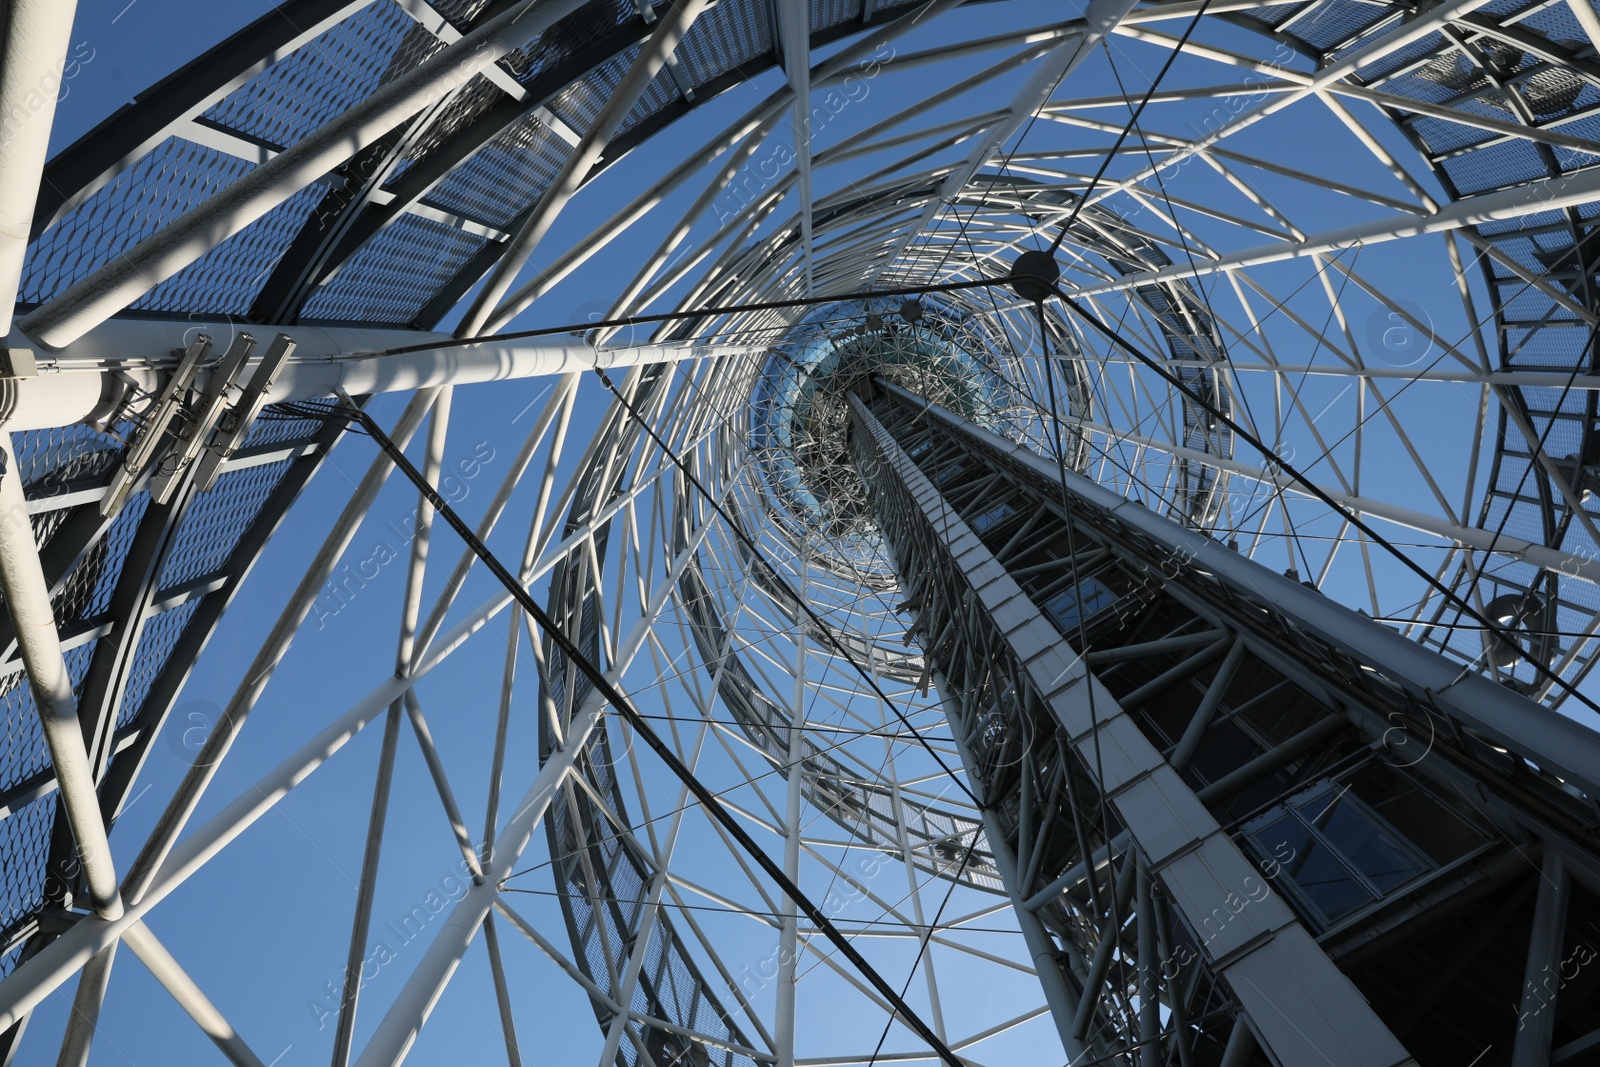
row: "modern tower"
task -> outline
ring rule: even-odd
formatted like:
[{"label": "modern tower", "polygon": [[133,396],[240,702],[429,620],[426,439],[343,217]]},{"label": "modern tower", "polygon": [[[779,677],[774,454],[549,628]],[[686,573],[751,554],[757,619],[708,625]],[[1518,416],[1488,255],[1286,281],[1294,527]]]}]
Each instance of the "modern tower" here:
[{"label": "modern tower", "polygon": [[[0,50],[0,278],[10,287],[0,382],[0,1064],[214,1062],[248,1065],[594,1061],[600,1067],[804,1067],[901,1062],[1146,1067],[1537,1067],[1600,1060],[1600,419],[1600,255],[1600,16],[1590,0],[1091,0],[1082,9],[1022,0],[284,0],[112,111],[61,88],[138,35],[102,36],[73,2],[13,1]],[[51,128],[70,112],[86,133],[51,154]]]}]

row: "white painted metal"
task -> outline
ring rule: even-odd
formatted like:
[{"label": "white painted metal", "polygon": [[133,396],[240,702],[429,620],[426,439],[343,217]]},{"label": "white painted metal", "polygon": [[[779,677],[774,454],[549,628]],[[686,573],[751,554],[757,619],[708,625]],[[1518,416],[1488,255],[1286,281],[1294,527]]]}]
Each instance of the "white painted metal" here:
[{"label": "white painted metal", "polygon": [[0,334],[10,332],[14,302],[23,269],[42,169],[45,163],[56,107],[66,72],[76,0],[14,0],[6,6],[3,41],[0,45]]},{"label": "white painted metal", "polygon": [[219,244],[420,111],[466,85],[479,72],[580,6],[581,0],[523,0],[437,54],[374,92],[368,99],[327,123],[316,133],[269,160],[93,274],[86,277],[20,322],[24,330],[46,345],[59,348],[71,343]]},{"label": "white painted metal", "polygon": [[[283,333],[297,346],[264,395],[266,404],[329,397],[341,391],[356,396],[569,373],[597,368],[620,369],[663,361],[710,358],[754,352],[753,345],[648,345],[599,348],[579,342],[489,341],[463,345],[448,335],[409,331],[289,326],[260,328],[260,333]],[[200,329],[190,321],[128,319],[111,321],[60,352],[39,376],[17,380],[1,421],[12,432],[69,425],[89,419],[108,417],[129,384],[148,392],[158,391],[162,378],[161,366]],[[212,371],[203,368],[196,381],[203,389]],[[385,355],[393,348],[420,349]]]},{"label": "white painted metal", "polygon": [[236,1067],[264,1067],[263,1063],[165,947],[142,921],[130,924],[122,933],[121,940],[191,1017],[201,1029]]},{"label": "white painted metal", "polygon": [[[727,800],[751,826],[783,836],[784,868],[810,888],[814,871],[861,896],[841,920],[861,944],[923,945],[930,1016],[963,1055],[985,1063],[985,1041],[1042,1015],[1036,1000],[980,1021],[939,995],[938,976],[1022,972],[1054,951],[1051,935],[1027,914],[987,941],[962,930],[982,908],[934,922],[944,885],[905,865],[891,891],[850,865],[863,846],[826,822],[834,808],[814,790],[822,753],[881,789],[896,851],[910,856],[919,807],[936,802],[974,818],[900,727],[775,591],[753,582],[749,551],[655,449],[610,423],[579,458],[619,477],[619,491],[579,519],[563,452],[584,371],[676,364],[646,401],[650,416],[786,576],[843,633],[913,718],[928,710],[914,683],[890,680],[896,593],[804,562],[812,545],[775,526],[761,475],[742,463],[750,433],[749,397],[769,345],[800,311],[736,314],[696,326],[696,342],[605,348],[517,339],[454,347],[445,333],[286,326],[298,349],[267,398],[276,401],[420,389],[395,435],[405,439],[441,388],[556,373],[562,381],[476,528],[488,540],[502,511],[535,498],[520,576],[531,585],[563,562],[591,577],[607,665],[627,691],[646,693],[730,771]],[[1082,214],[1088,226],[1135,235],[1165,253],[1168,266],[1122,275],[1070,239],[1061,248],[1068,286],[1160,359],[1166,338],[1133,296],[1134,287],[1225,275],[1183,314],[1215,316],[1242,418],[1274,446],[1293,436],[1334,499],[1422,535],[1440,573],[1463,557],[1475,571],[1530,565],[1558,577],[1600,580],[1579,521],[1563,544],[1534,544],[1477,521],[1481,450],[1498,406],[1516,387],[1600,389],[1595,375],[1494,366],[1478,288],[1454,244],[1478,226],[1592,204],[1600,195],[1594,171],[1440,205],[1414,161],[1391,154],[1347,99],[1386,103],[1388,91],[1339,79],[1482,4],[1460,0],[1420,15],[1315,73],[1191,40],[1179,88],[1159,93],[1096,198],[1124,216]],[[633,152],[642,191],[587,235],[556,249],[549,223],[581,190],[598,155],[694,18],[680,8],[585,135],[536,110],[574,153],[456,334],[503,328],[605,250],[627,266],[597,294],[617,312],[761,300],[802,291],[851,294],[875,277],[937,282],[1003,274],[1018,251],[1048,243],[1116,132],[1128,100],[1102,81],[1085,88],[1062,81],[1113,33],[1112,55],[1164,56],[1177,39],[1146,27],[1195,15],[1193,1],[1133,11],[1127,2],[1096,2],[1087,17],[884,57],[878,51],[954,6],[938,0],[808,66],[809,4],[778,5],[787,81],[703,142]],[[649,936],[590,979],[508,904],[511,873],[547,806],[583,786],[568,774],[603,713],[591,699],[508,821],[499,817],[515,683],[538,684],[510,624],[484,833],[474,838],[463,773],[422,740],[459,849],[484,872],[415,970],[360,1063],[399,1063],[482,925],[497,908],[614,1018],[598,1047],[603,1065],[647,1027],[780,1065],[866,1062],[868,1049],[823,1050],[802,992],[814,981],[883,1006],[743,860],[697,880],[691,850],[671,848],[691,810],[659,811],[659,767],[632,749],[616,765],[642,799],[635,835],[664,870],[649,881],[648,923],[670,922],[750,1031],[750,1049],[630,1008]],[[15,433],[108,416],[127,382],[153,393],[196,324],[106,318],[178,270],[476,71],[514,100],[524,88],[492,58],[576,5],[564,1],[513,8],[488,51],[468,55],[469,36],[287,152],[266,153],[260,169],[54,299],[27,321],[42,341],[40,375],[0,389],[4,426]],[[135,924],[386,708],[435,709],[412,689],[510,600],[498,592],[446,631],[472,561],[466,555],[420,626],[421,546],[408,577],[399,671],[210,821],[182,835],[210,773],[187,780],[128,883],[129,915],[86,918],[0,984],[0,1025],[23,1016],[95,954],[141,937]],[[1327,552],[1308,564],[1323,586],[1343,566],[1374,586],[1370,546],[1347,529],[1303,535],[1308,500],[1255,455],[1201,451],[1185,434],[1171,391],[1126,358],[1062,329],[1054,349],[1084,376],[1072,426],[1089,434],[1087,469],[1118,492],[1156,503],[1171,499],[1175,459],[1233,473],[1236,499],[1262,487],[1266,503],[1233,530],[1248,552],[1327,538]],[[1405,324],[1445,351],[1435,363],[1388,365],[1364,331],[1363,315],[1400,311],[1336,252],[1440,240],[1448,243],[1471,340],[1404,310]],[[389,472],[380,459],[358,488],[229,705],[221,752],[259,698]],[[1324,176],[1305,160],[1227,139],[1256,123],[1289,121],[1315,107],[1333,115],[1390,184]],[[1469,471],[1449,477],[1404,410],[1423,393],[1468,397]],[[882,76],[920,79],[914,105],[892,113],[861,96],[837,127],[807,128],[808,94]],[[742,987],[739,952],[695,907],[727,911],[778,943],[778,994],[772,1003]],[[992,336],[1036,352],[1030,308],[1001,289],[951,298]],[[777,140],[786,111],[797,120],[797,160],[734,211],[720,197]],[[752,687],[786,715],[777,759],[733,719],[724,698],[733,684]],[[1580,137],[1435,105],[1416,112],[1491,134],[1584,150]],[[1314,209],[1256,191],[1289,181],[1311,201],[1343,196],[1384,217],[1330,230]],[[715,655],[697,650],[683,578],[694,572],[727,621]],[[1234,199],[1140,180],[1195,157]],[[525,995],[486,928],[496,999],[508,1031]],[[678,191],[692,206],[637,249],[620,240]],[[1201,139],[1169,133],[1211,102],[1233,118]],[[1557,283],[1519,266],[1528,289],[1583,317],[1590,313]],[[1437,678],[1437,690],[1465,705],[1493,692],[1468,679]],[[459,35],[427,4],[407,2],[410,14],[447,43]],[[1014,365],[1032,403],[1042,402],[1040,364],[1029,355]],[[1398,493],[1381,479],[1388,464],[1416,471],[1422,491]],[[552,262],[513,291],[518,268],[537,247]],[[1064,987],[1044,989],[1050,1008],[1067,1021],[1078,1007]],[[1410,613],[1415,596],[1373,588],[1373,604]],[[953,754],[935,711],[917,720],[942,752]],[[1029,61],[1037,66],[1017,93],[994,88]],[[1592,9],[1571,0],[1584,31],[1600,41]],[[1269,102],[1239,115],[1232,102],[1260,91]],[[1003,56],[976,74],[961,62],[997,50]],[[1057,196],[1054,201],[1004,184],[1019,177]],[[1582,639],[1564,650],[1561,669],[1583,662]],[[1286,603],[1319,596],[1284,579]],[[84,968],[89,1006],[105,967]],[[1582,504],[1577,486],[1559,483],[1555,496]],[[1260,6],[1217,0],[1212,14]],[[1230,554],[1211,544],[1206,559],[1224,567]],[[655,819],[670,820],[665,848],[655,838]],[[1120,67],[1135,97],[1145,82]],[[886,1050],[884,1062],[926,1055]],[[1547,478],[1565,456],[1542,457]],[[1141,955],[1156,932],[1139,927]]]},{"label": "white painted metal", "polygon": [[112,920],[124,912],[112,856],[95,789],[97,775],[87,753],[70,672],[66,664],[22,486],[22,471],[9,434],[0,435],[0,566],[0,581],[58,782],[95,915]]},{"label": "white painted metal", "polygon": [[1304,240],[1267,245],[1199,260],[1194,266],[1183,264],[1138,274],[1110,283],[1077,288],[1078,295],[1093,296],[1160,281],[1201,277],[1216,272],[1263,265],[1289,259],[1316,256],[1360,246],[1453,231],[1586,204],[1600,197],[1600,170],[1591,169],[1568,177],[1546,179],[1526,186],[1461,199],[1424,217],[1409,216],[1371,221],[1307,236]]},{"label": "white painted metal", "polygon": [[686,0],[672,8],[657,24],[627,73],[608,98],[605,105],[538,202],[536,209],[511,238],[507,247],[465,315],[457,333],[466,338],[478,334],[485,325],[502,317],[500,302],[569,201],[578,190],[620,126],[703,10],[711,0]]}]

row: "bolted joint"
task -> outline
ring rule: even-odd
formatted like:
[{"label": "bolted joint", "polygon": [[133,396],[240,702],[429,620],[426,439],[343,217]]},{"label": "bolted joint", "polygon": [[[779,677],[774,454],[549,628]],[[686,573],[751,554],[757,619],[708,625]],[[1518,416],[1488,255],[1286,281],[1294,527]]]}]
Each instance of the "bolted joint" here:
[{"label": "bolted joint", "polygon": [[1013,264],[1009,277],[1011,288],[1023,299],[1033,303],[1040,303],[1051,295],[1060,277],[1060,268],[1049,253],[1037,250],[1029,250],[1020,254]]}]

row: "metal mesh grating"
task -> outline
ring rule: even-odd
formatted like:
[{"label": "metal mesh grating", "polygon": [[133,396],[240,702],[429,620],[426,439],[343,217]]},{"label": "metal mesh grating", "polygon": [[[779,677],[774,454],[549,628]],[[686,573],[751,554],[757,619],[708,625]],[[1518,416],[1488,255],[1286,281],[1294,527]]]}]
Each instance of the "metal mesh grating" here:
[{"label": "metal mesh grating", "polygon": [[25,919],[42,905],[46,870],[46,861],[57,798],[48,794],[0,822],[0,895],[0,929],[8,929]]},{"label": "metal mesh grating", "polygon": [[441,42],[393,3],[374,2],[267,69],[205,113],[205,119],[275,146],[289,146],[363,99],[380,86],[409,71],[443,48]]},{"label": "metal mesh grating", "polygon": [[490,0],[430,0],[431,6],[458,28],[464,27],[489,5]]},{"label": "metal mesh grating", "polygon": [[861,0],[814,0],[810,8],[811,28],[813,32],[835,26],[846,21],[860,17],[862,6]]},{"label": "metal mesh grating", "polygon": [[408,324],[422,307],[488,239],[417,215],[404,215],[365,246],[332,280],[320,288],[307,303],[303,318]]},{"label": "metal mesh grating", "polygon": [[262,504],[278,483],[292,461],[280,460],[273,463],[224,474],[212,489],[198,497],[183,520],[161,574],[159,588],[167,588],[220,570],[228,560],[240,538],[259,512]]},{"label": "metal mesh grating", "polygon": [[302,190],[156,288],[132,306],[138,310],[237,315],[248,313],[260,287],[324,197],[324,190],[316,185]]},{"label": "metal mesh grating", "polygon": [[504,99],[504,92],[482,75],[476,75],[460,92],[455,94],[435,113],[426,130],[405,148],[404,156],[394,164],[392,176],[385,182],[385,187],[393,187],[417,162],[428,157],[450,138],[477,121],[489,109]]},{"label": "metal mesh grating", "polygon": [[21,471],[26,494],[31,498],[48,495],[66,482],[107,472],[120,454],[122,443],[81,423],[72,426],[19,432],[12,437],[12,444]]},{"label": "metal mesh grating", "polygon": [[129,548],[137,532],[141,520],[150,502],[148,492],[138,492],[131,497],[113,522],[111,528],[101,540],[107,561],[98,578],[84,608],[84,615],[88,617],[100,614],[107,610]]},{"label": "metal mesh grating", "polygon": [[586,133],[592,126],[615,89],[632,65],[641,47],[635,46],[597,66],[586,78],[574,83],[551,98],[547,104],[548,109],[580,135]]},{"label": "metal mesh grating", "polygon": [[104,264],[185,211],[252,170],[254,164],[178,138],[169,138],[39,237],[31,246],[17,300],[24,303],[40,303]]},{"label": "metal mesh grating", "polygon": [[519,213],[544,189],[560,170],[570,151],[569,146],[531,115],[508,128],[442,181],[426,198],[427,203],[499,228],[508,228]]},{"label": "metal mesh grating", "polygon": [[[49,756],[44,742],[33,696],[25,675],[20,671],[0,682],[0,722],[3,726],[6,748],[0,755],[0,790],[12,788],[49,767]],[[86,645],[65,651],[64,656],[73,688],[80,686],[89,668],[94,645]]]},{"label": "metal mesh grating", "polygon": [[773,47],[773,40],[761,0],[725,0],[698,18],[678,48],[677,57],[693,85],[701,85]]},{"label": "metal mesh grating", "polygon": [[668,105],[680,99],[681,95],[670,70],[664,67],[653,80],[619,127],[619,133],[626,131]]},{"label": "metal mesh grating", "polygon": [[607,0],[607,2],[590,3],[555,23],[535,40],[507,55],[502,62],[522,84],[526,84],[572,55],[583,52],[606,36],[608,32],[638,17],[637,9],[630,0]]},{"label": "metal mesh grating", "polygon": [[1517,140],[1487,146],[1445,162],[1444,168],[1460,193],[1466,195],[1497,189],[1513,183],[1520,178],[1543,177],[1548,173],[1537,148],[1529,142]]},{"label": "metal mesh grating", "polygon": [[282,417],[282,409],[277,405],[268,405],[249,430],[243,447],[250,448],[278,444],[308,441],[316,438],[326,424],[321,419],[289,418]]},{"label": "metal mesh grating", "polygon": [[0,752],[0,790],[10,790],[48,765],[48,755],[26,676],[20,670],[0,682],[0,734],[4,740],[4,748]]},{"label": "metal mesh grating", "polygon": [[201,602],[198,598],[148,620],[144,625],[117,720],[118,729],[130,724],[142,709],[151,686],[159,672],[164,668],[173,647]]},{"label": "metal mesh grating", "polygon": [[1328,0],[1294,25],[1291,32],[1319,49],[1327,49],[1351,39],[1378,23],[1387,20],[1391,13],[1389,7],[1341,0]]}]

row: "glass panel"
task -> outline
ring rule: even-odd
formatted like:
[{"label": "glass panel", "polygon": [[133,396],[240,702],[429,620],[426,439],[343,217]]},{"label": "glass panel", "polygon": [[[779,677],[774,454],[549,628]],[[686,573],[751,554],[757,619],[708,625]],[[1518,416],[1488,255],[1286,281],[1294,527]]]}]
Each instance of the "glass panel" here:
[{"label": "glass panel", "polygon": [[1089,577],[1049,599],[1043,606],[1044,611],[1064,634],[1071,636],[1075,633],[1081,619],[1085,621],[1115,603],[1116,597],[1110,588],[1093,577]]},{"label": "glass panel", "polygon": [[981,535],[1012,516],[1016,513],[1016,509],[1008,503],[1002,502],[990,510],[974,518],[971,524],[974,530]]},{"label": "glass panel", "polygon": [[1360,801],[1344,789],[1330,799],[1325,792],[1295,803],[1302,813],[1321,832],[1328,842],[1381,892],[1385,893],[1426,872],[1429,866],[1408,849],[1397,836],[1379,824]]},{"label": "glass panel", "polygon": [[1412,785],[1393,769],[1382,765],[1373,765],[1353,780],[1351,790],[1415,846],[1441,866],[1451,863],[1479,846],[1486,840],[1485,836],[1449,806]]},{"label": "glass panel", "polygon": [[1306,899],[1331,923],[1376,899],[1343,864],[1294,817],[1285,816],[1250,836],[1264,855],[1280,862],[1280,877],[1288,878]]}]

